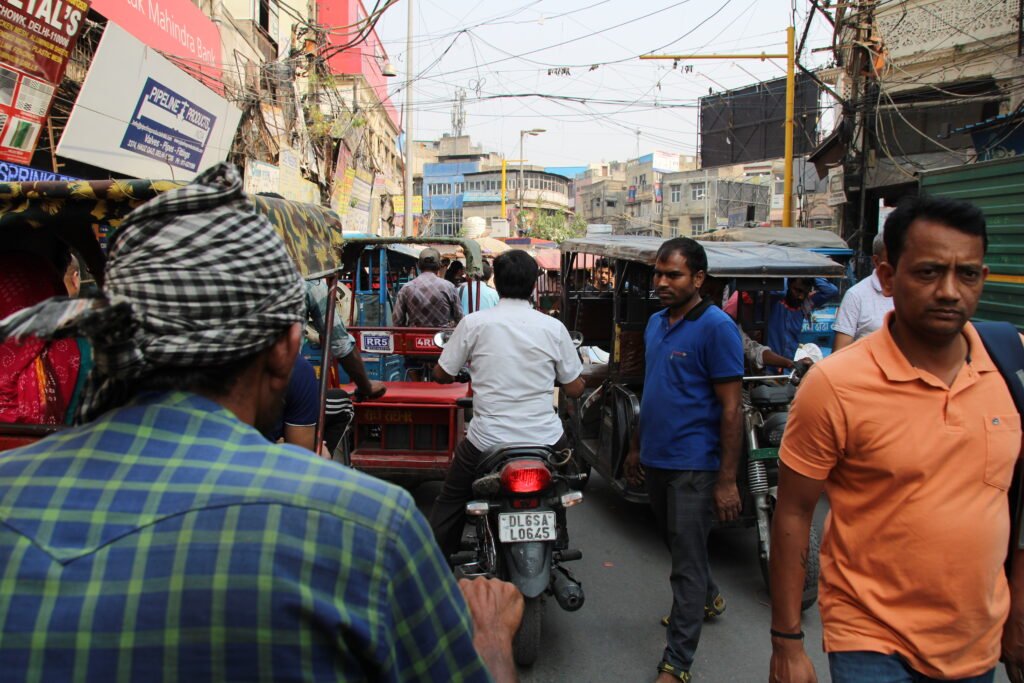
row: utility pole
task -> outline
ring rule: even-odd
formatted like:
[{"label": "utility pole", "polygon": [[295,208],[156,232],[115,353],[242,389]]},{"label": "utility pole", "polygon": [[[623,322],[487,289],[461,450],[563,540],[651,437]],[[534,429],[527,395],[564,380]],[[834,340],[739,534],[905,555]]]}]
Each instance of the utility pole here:
[{"label": "utility pole", "polygon": [[676,61],[698,59],[758,59],[762,61],[769,59],[787,59],[787,65],[785,144],[785,152],[783,226],[793,227],[792,202],[793,170],[793,141],[795,121],[795,26],[787,26],[787,52],[783,54],[732,54],[688,55],[684,54],[670,55],[641,55],[639,59],[670,59]]},{"label": "utility pole", "polygon": [[413,78],[412,72],[413,66],[413,0],[407,0],[407,42],[405,92],[405,150],[403,226],[402,232],[403,236],[411,236],[413,232],[413,161],[414,155],[413,132],[413,92],[412,88]]},{"label": "utility pole", "polygon": [[545,132],[545,129],[534,128],[536,129],[520,130],[520,147],[519,170],[519,180],[517,188],[518,201],[517,224],[517,228],[521,228],[521,218],[523,209],[524,187],[524,168],[523,163],[525,158],[523,153],[524,137],[528,135],[535,136]]},{"label": "utility pole", "polygon": [[504,159],[503,157],[501,167],[501,216],[503,219],[507,219],[507,211],[506,207],[507,193],[507,164],[510,162],[518,162],[522,163],[525,159]]}]

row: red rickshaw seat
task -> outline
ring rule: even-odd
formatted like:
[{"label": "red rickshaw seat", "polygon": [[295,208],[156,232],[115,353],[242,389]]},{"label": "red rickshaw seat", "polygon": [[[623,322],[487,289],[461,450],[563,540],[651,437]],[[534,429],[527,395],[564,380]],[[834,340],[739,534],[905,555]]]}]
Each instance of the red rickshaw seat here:
[{"label": "red rickshaw seat", "polygon": [[[433,382],[387,382],[387,393],[381,398],[363,403],[382,404],[393,403],[414,404],[455,405],[456,401],[469,395],[469,385],[460,383],[440,384]],[[355,384],[349,384],[341,387],[351,395],[355,393]]]}]

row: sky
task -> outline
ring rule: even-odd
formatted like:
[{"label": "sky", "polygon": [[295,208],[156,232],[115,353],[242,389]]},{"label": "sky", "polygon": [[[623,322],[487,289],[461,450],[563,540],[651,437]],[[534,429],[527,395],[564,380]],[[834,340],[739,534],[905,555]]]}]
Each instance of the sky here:
[{"label": "sky", "polygon": [[[785,53],[786,33],[794,8],[790,0],[432,0],[410,0],[414,3],[413,86],[413,139],[434,139],[452,131],[452,104],[458,90],[465,90],[465,132],[486,149],[518,159],[520,130],[540,128],[547,132],[526,139],[524,156],[531,165],[568,166],[633,158],[639,150],[642,155],[656,150],[693,155],[698,141],[698,97],[785,76],[785,60],[681,60],[677,69],[671,60],[640,61],[639,54]],[[403,104],[408,3],[402,0],[383,14],[376,28],[398,76],[389,80],[394,102]],[[808,67],[825,65],[832,54],[810,50],[831,45],[831,27],[819,13],[812,22],[801,62]],[[794,0],[798,44],[810,6],[809,0]]]}]

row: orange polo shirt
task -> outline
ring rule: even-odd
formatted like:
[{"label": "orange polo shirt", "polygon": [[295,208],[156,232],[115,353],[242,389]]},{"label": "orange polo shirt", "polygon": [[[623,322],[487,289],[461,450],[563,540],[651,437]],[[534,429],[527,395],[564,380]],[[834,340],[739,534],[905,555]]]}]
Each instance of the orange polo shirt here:
[{"label": "orange polo shirt", "polygon": [[796,395],[779,457],[795,472],[824,482],[831,506],[821,549],[820,609],[822,614],[824,647],[827,652],[868,651],[902,655],[914,669],[930,677],[954,679],[979,675],[994,667],[999,658],[1001,634],[1011,604],[1004,568],[1010,533],[1007,493],[1021,445],[1021,422],[1009,391],[972,325],[965,326],[970,362],[965,363],[950,388],[930,373],[912,367],[896,345],[889,330],[890,314],[883,328],[819,363],[807,376]]}]

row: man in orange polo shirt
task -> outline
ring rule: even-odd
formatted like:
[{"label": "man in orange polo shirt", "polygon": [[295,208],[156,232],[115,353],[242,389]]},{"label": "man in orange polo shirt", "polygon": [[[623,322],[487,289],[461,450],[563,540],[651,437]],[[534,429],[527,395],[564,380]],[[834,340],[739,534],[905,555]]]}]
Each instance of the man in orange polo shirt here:
[{"label": "man in orange polo shirt", "polygon": [[811,518],[823,489],[832,504],[821,550],[820,601],[824,638],[833,683],[921,683],[927,681],[990,682],[1002,656],[1011,681],[1024,681],[1024,563],[1018,550],[1010,583],[1004,572],[1011,527],[1007,495],[1021,446],[1021,420],[1005,383],[968,319],[974,314],[988,270],[983,261],[988,239],[982,212],[968,203],[921,197],[903,204],[887,219],[884,230],[888,259],[877,270],[885,294],[893,296],[894,308],[881,329],[826,359],[809,372],[797,395],[782,444],[779,486],[771,549],[772,639],[771,682],[806,683],[818,680],[802,644],[800,605]]}]

